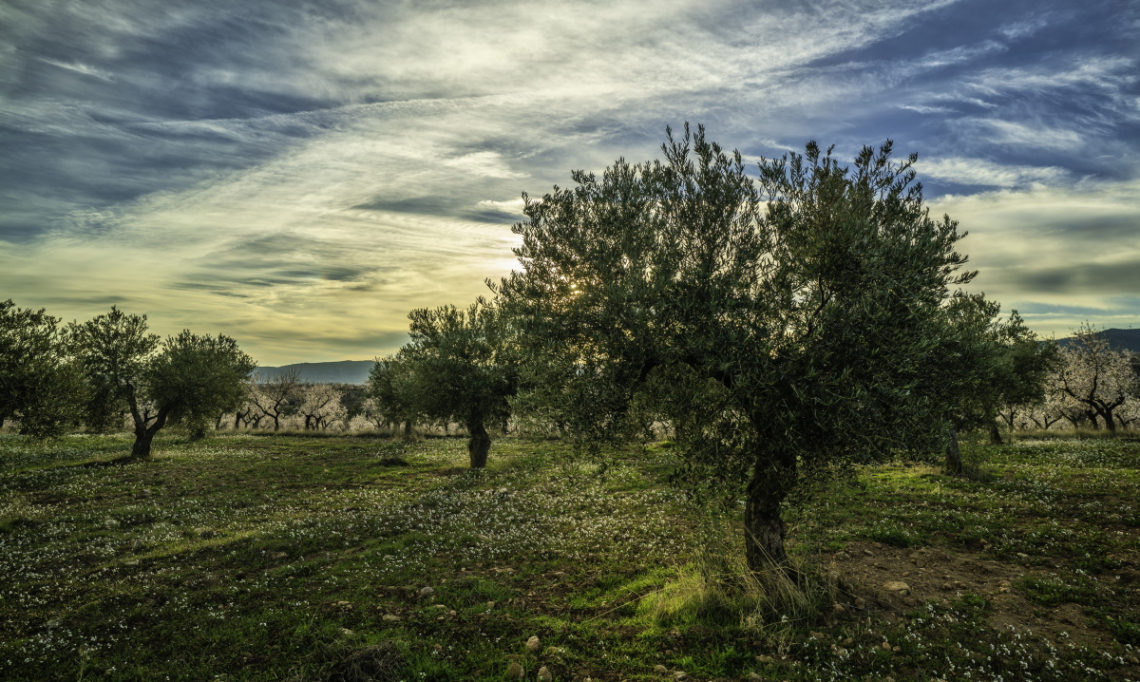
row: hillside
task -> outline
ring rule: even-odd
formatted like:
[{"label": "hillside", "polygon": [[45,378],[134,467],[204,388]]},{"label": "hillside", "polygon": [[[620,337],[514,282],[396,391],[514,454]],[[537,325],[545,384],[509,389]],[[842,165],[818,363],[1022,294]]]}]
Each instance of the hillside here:
[{"label": "hillside", "polygon": [[373,360],[361,361],[346,360],[348,361],[313,363],[301,363],[277,367],[260,367],[255,370],[255,375],[258,380],[271,379],[286,371],[298,370],[302,382],[309,383],[329,383],[362,384],[367,382],[369,372],[374,364]]},{"label": "hillside", "polygon": [[[1122,349],[1130,351],[1134,353],[1140,353],[1140,329],[1108,329],[1100,332],[1100,335],[1107,339],[1114,348]],[[1058,343],[1063,346],[1073,342],[1072,336],[1064,339],[1059,339]]]}]

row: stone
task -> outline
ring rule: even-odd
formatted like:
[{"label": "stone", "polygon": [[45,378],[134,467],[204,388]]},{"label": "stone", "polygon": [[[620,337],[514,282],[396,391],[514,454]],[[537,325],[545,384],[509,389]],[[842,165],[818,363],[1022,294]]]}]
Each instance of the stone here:
[{"label": "stone", "polygon": [[769,655],[756,655],[756,660],[761,663],[774,663],[774,658]]},{"label": "stone", "polygon": [[659,674],[666,674],[669,670],[663,665],[659,664],[654,667],[654,671]]},{"label": "stone", "polygon": [[846,610],[843,606],[836,602],[832,604],[832,609],[835,614],[840,615],[845,614]]},{"label": "stone", "polygon": [[425,587],[419,590],[419,595],[422,597],[426,597],[434,594],[435,590],[431,586]]},{"label": "stone", "polygon": [[506,674],[509,679],[524,679],[525,671],[521,665],[516,662],[512,662],[508,667]]},{"label": "stone", "polygon": [[385,622],[397,622],[401,620],[399,616],[392,614],[386,614],[381,618]]},{"label": "stone", "polygon": [[537,652],[541,648],[541,644],[540,639],[536,636],[531,636],[526,643],[526,647],[528,651],[533,652]]},{"label": "stone", "polygon": [[678,681],[686,679],[687,677],[686,673],[682,671],[677,671],[673,673],[673,678]]},{"label": "stone", "polygon": [[902,581],[888,581],[883,584],[883,589],[890,592],[909,593],[910,589],[908,584]]},{"label": "stone", "polygon": [[538,671],[537,675],[537,679],[543,682],[552,682],[553,677],[552,675],[546,666],[542,666]]}]

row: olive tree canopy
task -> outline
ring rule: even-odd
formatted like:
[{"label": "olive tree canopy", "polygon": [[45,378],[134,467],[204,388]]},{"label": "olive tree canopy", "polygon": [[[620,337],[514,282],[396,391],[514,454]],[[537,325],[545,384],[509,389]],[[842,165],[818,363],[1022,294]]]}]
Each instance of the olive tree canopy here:
[{"label": "olive tree canopy", "polygon": [[728,153],[687,127],[679,140],[669,132],[663,160],[631,165],[621,159],[598,176],[574,171],[574,188],[557,188],[537,201],[524,195],[527,220],[513,227],[523,244],[515,250],[522,266],[496,287],[542,382],[558,382],[568,423],[593,441],[620,437],[636,427],[630,405],[651,405],[675,426],[689,479],[699,489],[745,497],[745,551],[753,569],[786,564],[781,504],[806,471],[833,462],[865,459],[896,447],[931,447],[945,436],[934,393],[921,391],[924,370],[952,331],[945,307],[952,288],[969,281],[975,273],[960,271],[967,258],[954,250],[961,235],[954,220],[930,218],[911,166],[917,157],[893,162],[890,140],[879,149],[863,148],[850,169],[810,142],[805,153],[760,161],[758,181],[748,176],[739,152]]}]

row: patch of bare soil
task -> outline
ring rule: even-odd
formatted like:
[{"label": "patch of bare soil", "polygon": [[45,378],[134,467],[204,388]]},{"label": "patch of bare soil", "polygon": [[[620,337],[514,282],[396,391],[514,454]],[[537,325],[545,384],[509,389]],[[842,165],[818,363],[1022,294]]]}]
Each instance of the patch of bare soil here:
[{"label": "patch of bare soil", "polygon": [[989,617],[990,625],[1005,631],[1011,626],[1022,632],[1028,630],[1054,641],[1065,640],[1097,650],[1108,650],[1114,641],[1112,634],[1087,617],[1083,606],[1071,603],[1049,608],[1030,602],[1015,591],[1014,583],[1033,572],[1029,567],[1014,563],[1003,562],[974,553],[955,553],[933,548],[898,548],[874,542],[851,542],[846,549],[833,555],[831,569],[838,574],[840,583],[853,595],[866,601],[866,608],[880,611],[891,620],[929,600],[945,603],[954,598],[972,594],[986,597],[992,606]]}]

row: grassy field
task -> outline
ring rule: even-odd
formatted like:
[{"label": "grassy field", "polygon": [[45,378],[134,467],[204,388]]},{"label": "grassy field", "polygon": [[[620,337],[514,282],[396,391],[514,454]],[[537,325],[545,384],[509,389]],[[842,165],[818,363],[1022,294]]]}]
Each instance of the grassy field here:
[{"label": "grassy field", "polygon": [[1108,439],[1028,440],[982,452],[989,465],[971,480],[951,479],[932,466],[898,463],[860,470],[856,478],[822,484],[817,496],[789,514],[793,555],[820,578],[763,596],[740,572],[732,517],[699,510],[666,482],[676,454],[667,446],[608,453],[601,459],[575,456],[563,443],[500,439],[485,472],[468,472],[463,440],[233,435],[192,443],[174,436],[158,441],[153,462],[113,463],[130,449],[126,437],[76,436],[40,445],[11,435],[0,437],[0,680],[269,680],[316,681],[507,679],[508,670],[539,680],[542,668],[555,680],[771,679],[778,680],[1138,680],[1140,671],[1140,442]]}]

